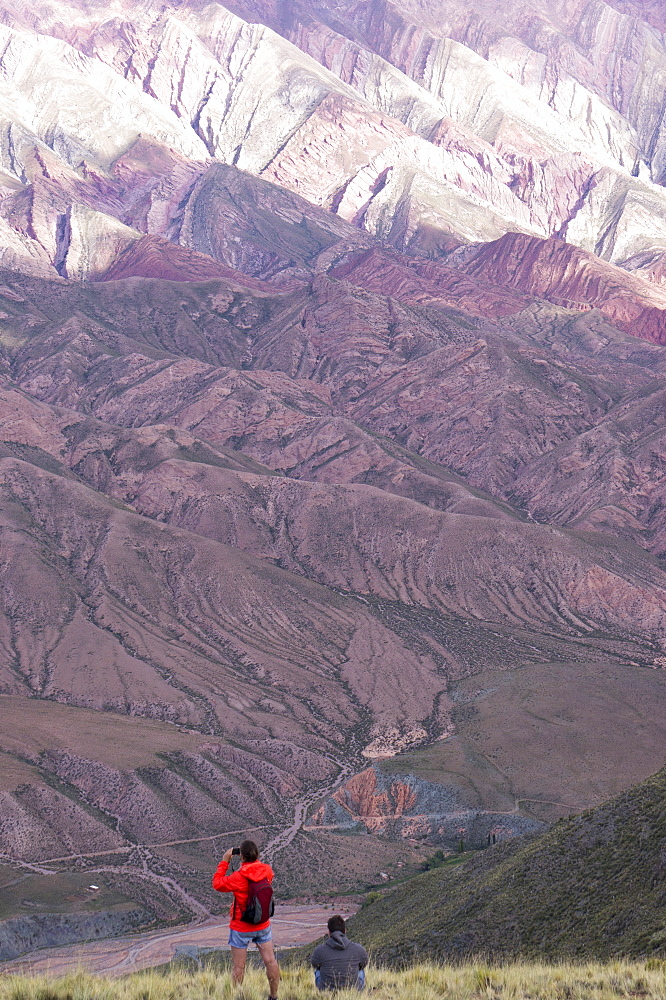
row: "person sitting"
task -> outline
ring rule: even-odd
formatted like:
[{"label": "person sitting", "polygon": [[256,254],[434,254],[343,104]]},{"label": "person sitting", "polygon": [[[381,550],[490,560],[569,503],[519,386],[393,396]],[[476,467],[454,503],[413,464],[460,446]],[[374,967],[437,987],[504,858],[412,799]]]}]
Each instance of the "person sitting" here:
[{"label": "person sitting", "polygon": [[[245,840],[235,852],[231,849],[227,850],[212,879],[212,886],[216,891],[233,893],[234,899],[231,907],[229,941],[232,960],[232,982],[236,987],[243,983],[248,947],[251,942],[255,943],[264,963],[270,991],[269,1000],[277,1000],[280,974],[272,943],[272,933],[268,912],[265,920],[260,920],[258,924],[245,922],[242,918],[248,904],[251,882],[269,885],[273,882],[274,873],[270,866],[260,861],[257,845],[252,840]],[[227,874],[233,853],[240,853],[241,866],[237,872]]]},{"label": "person sitting", "polygon": [[346,924],[342,916],[335,915],[328,919],[328,939],[317,947],[311,955],[310,961],[315,970],[315,983],[318,990],[333,990],[356,987],[359,991],[365,988],[365,969],[368,959],[366,950],[359,944],[351,941],[346,936]]}]

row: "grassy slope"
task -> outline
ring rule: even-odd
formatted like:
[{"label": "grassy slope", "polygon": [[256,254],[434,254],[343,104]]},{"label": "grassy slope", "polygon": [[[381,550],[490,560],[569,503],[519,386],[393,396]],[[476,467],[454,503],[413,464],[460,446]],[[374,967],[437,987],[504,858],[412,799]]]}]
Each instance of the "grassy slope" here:
[{"label": "grassy slope", "polygon": [[548,823],[595,806],[639,783],[665,762],[666,752],[666,718],[663,709],[666,697],[666,672],[647,669],[627,669],[627,665],[610,662],[550,663],[503,670],[489,670],[464,679],[452,685],[454,737],[382,762],[382,770],[388,775],[413,774],[426,780],[456,786],[469,807],[501,812],[518,809],[520,813]]},{"label": "grassy slope", "polygon": [[666,768],[651,778],[613,800],[571,819],[561,820],[545,834],[527,841],[521,838],[481,853],[456,869],[443,869],[425,874],[384,894],[364,908],[353,921],[349,932],[382,959],[396,963],[407,959],[484,953],[488,955],[560,958],[565,956],[666,955]]},{"label": "grassy slope", "polygon": [[[134,769],[144,767],[165,767],[164,760],[158,755],[179,752],[195,752],[206,738],[196,732],[191,732],[162,721],[125,716],[113,711],[102,712],[30,698],[0,695],[0,713],[4,719],[11,719],[11,726],[2,732],[3,758],[7,757],[8,769],[3,767],[0,778],[0,790],[14,790],[21,781],[29,780],[22,770],[30,773],[33,781],[38,768],[24,761],[37,760],[44,751],[72,750],[83,758],[99,761],[120,769]],[[16,784],[9,769],[10,760],[16,770]]]},{"label": "grassy slope", "polygon": [[[109,878],[100,875],[92,876],[85,872],[64,872],[53,875],[22,873],[4,865],[0,865],[0,920],[18,916],[30,916],[34,915],[110,911],[124,911],[135,907],[130,895],[122,892]],[[90,891],[90,883],[100,886],[98,891]]]}]

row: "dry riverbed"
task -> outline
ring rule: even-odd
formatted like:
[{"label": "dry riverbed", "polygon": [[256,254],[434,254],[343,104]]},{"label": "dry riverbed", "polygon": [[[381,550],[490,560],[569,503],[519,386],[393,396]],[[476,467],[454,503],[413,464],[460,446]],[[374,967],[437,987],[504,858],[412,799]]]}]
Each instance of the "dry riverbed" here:
[{"label": "dry riverbed", "polygon": [[[194,949],[217,948],[226,949],[228,936],[228,918],[215,917],[196,924],[130,936],[43,950],[0,965],[0,973],[48,974],[54,976],[62,976],[78,969],[101,975],[120,975],[138,971],[167,963],[178,953],[194,953]],[[346,900],[327,904],[281,904],[272,922],[274,943],[279,950],[313,942],[324,933],[327,919],[333,912],[341,912],[346,918],[356,912],[358,906]]]}]

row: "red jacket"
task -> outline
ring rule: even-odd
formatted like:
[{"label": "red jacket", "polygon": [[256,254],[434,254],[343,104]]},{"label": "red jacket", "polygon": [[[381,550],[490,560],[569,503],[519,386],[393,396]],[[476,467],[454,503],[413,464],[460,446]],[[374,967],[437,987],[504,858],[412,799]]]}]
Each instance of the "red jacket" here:
[{"label": "red jacket", "polygon": [[268,865],[260,861],[252,862],[243,862],[239,870],[230,875],[226,874],[229,866],[228,862],[221,861],[212,879],[212,887],[219,892],[233,892],[234,898],[230,911],[230,928],[242,932],[258,931],[267,928],[270,924],[270,919],[259,925],[245,923],[240,918],[246,907],[249,894],[248,880],[259,881],[264,878],[272,883],[274,875],[272,868]]}]

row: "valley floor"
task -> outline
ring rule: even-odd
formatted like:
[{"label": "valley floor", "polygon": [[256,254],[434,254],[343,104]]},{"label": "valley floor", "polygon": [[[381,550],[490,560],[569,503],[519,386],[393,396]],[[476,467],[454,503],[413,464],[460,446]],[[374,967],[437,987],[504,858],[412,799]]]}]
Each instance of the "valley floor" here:
[{"label": "valley floor", "polygon": [[[207,949],[226,949],[229,917],[212,917],[199,925],[193,924],[123,937],[115,937],[57,948],[43,948],[0,966],[0,974],[31,977],[44,974],[53,978],[77,971],[105,975],[119,976],[137,972],[167,963],[180,952],[185,954]],[[327,920],[334,910],[348,917],[356,911],[357,905],[347,899],[336,903],[305,905],[281,903],[278,915],[272,919],[273,937],[277,950],[308,944],[320,937]]]},{"label": "valley floor", "polygon": [[[514,964],[496,967],[477,962],[455,967],[424,964],[402,971],[372,968],[368,972],[369,991],[375,1000],[431,1000],[437,996],[456,1000],[608,1000],[620,997],[640,997],[646,1000],[662,1000],[666,995],[666,960],[652,959],[646,962],[622,962],[554,965]],[[77,973],[58,980],[43,976],[31,978],[0,974],[0,1000],[232,1000],[236,995],[227,972],[209,969],[194,973],[183,971],[150,971],[115,980]],[[309,970],[301,968],[283,970],[281,995],[292,1000],[308,1000],[316,995]],[[262,971],[251,969],[246,977],[243,992],[244,1000],[265,1000],[266,981]],[[336,993],[338,1000],[351,1000],[359,995],[355,990]]]}]

